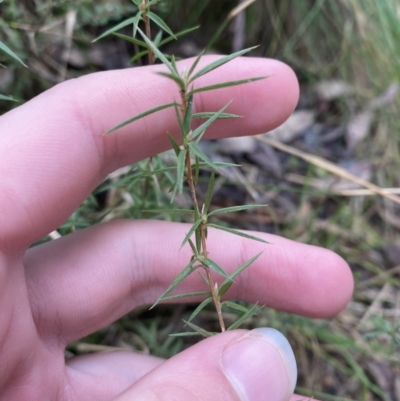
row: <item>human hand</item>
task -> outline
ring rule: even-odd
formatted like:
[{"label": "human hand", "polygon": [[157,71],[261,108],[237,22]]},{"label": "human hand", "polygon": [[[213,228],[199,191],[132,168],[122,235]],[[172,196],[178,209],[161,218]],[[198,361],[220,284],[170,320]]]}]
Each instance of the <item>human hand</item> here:
[{"label": "human hand", "polygon": [[[92,74],[57,86],[0,118],[0,303],[0,400],[15,401],[78,401],[141,400],[152,401],[223,400],[270,401],[299,400],[298,396],[290,398],[294,387],[296,370],[291,348],[281,334],[269,329],[227,332],[205,340],[167,361],[127,352],[88,355],[64,360],[64,349],[67,344],[109,324],[139,305],[153,303],[171,282],[190,256],[189,250],[178,250],[187,229],[186,225],[152,221],[116,221],[96,226],[28,250],[29,246],[62,224],[97,185],[113,170],[168,149],[166,131],[178,133],[173,110],[164,110],[104,138],[103,133],[117,123],[139,112],[170,101],[175,89],[174,84],[155,74],[163,66],[155,66]],[[256,233],[274,244],[265,246],[242,238],[210,230],[208,244],[214,259],[230,272],[262,249],[263,253],[252,266],[239,276],[230,296],[311,317],[325,317],[333,315],[343,308],[351,295],[353,282],[349,267],[340,257],[330,251],[265,234]],[[268,74],[269,79],[241,86],[198,95],[195,111],[214,111],[233,99],[229,112],[244,115],[243,119],[218,121],[208,131],[209,138],[267,132],[280,124],[292,113],[298,98],[298,84],[292,70],[278,61],[246,58],[235,60],[201,79],[206,84]],[[201,290],[201,281],[192,275],[181,285],[182,292]]]}]

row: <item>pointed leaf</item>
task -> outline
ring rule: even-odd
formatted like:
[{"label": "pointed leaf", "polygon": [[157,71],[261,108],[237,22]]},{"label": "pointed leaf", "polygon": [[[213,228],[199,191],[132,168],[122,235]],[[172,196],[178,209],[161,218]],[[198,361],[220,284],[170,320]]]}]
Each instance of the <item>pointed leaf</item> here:
[{"label": "pointed leaf", "polygon": [[269,242],[266,241],[262,239],[245,233],[241,231],[236,230],[218,225],[209,223],[207,227],[211,227],[228,232],[232,234],[244,237],[249,239],[254,240],[268,244]]},{"label": "pointed leaf", "polygon": [[184,320],[185,324],[189,326],[191,328],[196,332],[204,337],[210,337],[218,333],[213,332],[209,332],[194,324],[190,322]]},{"label": "pointed leaf", "polygon": [[[192,118],[201,119],[207,119],[212,117],[216,113],[210,112],[201,112],[199,113],[194,113],[192,116]],[[242,116],[234,114],[227,113],[223,113],[217,118],[220,119],[225,119],[242,118]]]},{"label": "pointed leaf", "polygon": [[[201,236],[199,230],[196,230],[195,232],[196,248],[199,254],[201,253],[202,249]],[[196,207],[194,209],[195,215],[194,217],[195,221],[199,220],[200,219],[201,221],[200,216],[198,212],[198,210]]]},{"label": "pointed leaf", "polygon": [[163,76],[172,80],[175,82],[176,82],[180,89],[183,89],[184,87],[184,83],[181,77],[176,75],[177,74],[173,74],[165,72],[156,72],[156,74]]},{"label": "pointed leaf", "polygon": [[169,140],[171,144],[173,149],[174,149],[176,156],[180,156],[179,155],[182,151],[182,150],[179,145],[176,141],[174,137],[168,132],[167,131],[167,135]]},{"label": "pointed leaf", "polygon": [[[117,31],[131,24],[137,24],[139,21],[141,17],[141,12],[138,13],[138,14],[124,21],[119,24],[108,30],[98,37],[92,41],[93,43]],[[138,15],[140,15],[140,18],[138,18]]]},{"label": "pointed leaf", "polygon": [[223,208],[210,212],[208,215],[209,216],[226,213],[236,212],[245,210],[249,210],[259,208],[269,206],[265,204],[260,204],[258,205],[248,205],[238,206]]},{"label": "pointed leaf", "polygon": [[185,151],[181,151],[178,156],[177,161],[177,174],[176,181],[173,192],[171,198],[171,203],[172,203],[174,199],[177,192],[182,194],[184,177],[185,165]]},{"label": "pointed leaf", "polygon": [[257,305],[254,305],[252,308],[245,313],[227,329],[228,331],[237,329],[244,321],[252,316],[257,314]]},{"label": "pointed leaf", "polygon": [[196,79],[216,69],[232,60],[245,54],[259,46],[255,46],[250,48],[239,51],[227,56],[221,58],[208,65],[200,70],[190,79],[189,83],[193,82]]},{"label": "pointed leaf", "polygon": [[196,93],[220,89],[222,88],[235,86],[244,84],[260,80],[267,78],[266,76],[262,77],[259,77],[240,80],[232,81],[230,81],[218,84],[193,89],[187,94],[192,95]]},{"label": "pointed leaf", "polygon": [[219,118],[219,117],[226,109],[226,108],[232,103],[230,102],[227,104],[221,109],[217,112],[210,118],[193,131],[193,132],[191,135],[192,138],[195,138],[206,130],[213,122]]},{"label": "pointed leaf", "polygon": [[174,55],[172,53],[171,58],[171,64],[173,68],[177,75],[178,76],[180,76],[178,71],[176,63],[176,59]]},{"label": "pointed leaf", "polygon": [[[169,334],[170,337],[188,337],[197,336],[201,336],[203,335],[197,332],[180,332],[182,333],[177,333]],[[218,333],[213,333],[216,334]]]},{"label": "pointed leaf", "polygon": [[144,50],[144,51],[139,52],[133,56],[130,60],[130,63],[134,63],[134,62],[147,55],[148,54],[148,50]]},{"label": "pointed leaf", "polygon": [[145,14],[157,25],[171,36],[176,39],[177,39],[173,32],[172,31],[164,21],[157,15],[150,11]]},{"label": "pointed leaf", "polygon": [[145,171],[134,175],[130,177],[127,177],[128,181],[132,181],[137,179],[140,178],[153,176],[159,174],[168,172],[176,170],[176,166],[172,166],[170,167],[166,167],[164,168],[151,171]]},{"label": "pointed leaf", "polygon": [[232,309],[230,310],[235,310],[243,313],[247,313],[250,309],[247,308],[241,305],[237,304],[233,302],[228,301],[224,301],[223,303],[222,301],[221,307],[226,306],[226,307]]},{"label": "pointed leaf", "polygon": [[183,120],[183,126],[185,137],[191,130],[192,108],[193,102],[193,96],[188,96],[187,101],[186,108]]},{"label": "pointed leaf", "polygon": [[189,143],[188,145],[191,151],[194,155],[198,157],[202,160],[210,167],[213,169],[216,169],[216,165],[203,153],[195,143]]},{"label": "pointed leaf", "polygon": [[208,258],[204,258],[203,261],[206,266],[213,270],[217,273],[228,279],[230,279],[230,277],[217,263],[212,260]]},{"label": "pointed leaf", "polygon": [[209,178],[207,190],[205,198],[204,207],[204,214],[207,214],[211,203],[212,195],[215,183],[215,172],[212,170]]},{"label": "pointed leaf", "polygon": [[194,292],[181,294],[172,296],[165,297],[164,296],[163,301],[174,300],[184,298],[194,297],[205,296],[210,296],[211,293],[208,291],[201,291],[197,292]]},{"label": "pointed leaf", "polygon": [[113,35],[119,38],[124,40],[142,47],[147,47],[146,43],[133,37],[132,37],[115,32],[112,32]]},{"label": "pointed leaf", "polygon": [[148,110],[142,113],[136,115],[124,121],[107,131],[104,135],[107,135],[131,123],[142,118],[159,111],[167,108],[172,107],[177,103],[174,102],[172,103],[164,104]]},{"label": "pointed leaf", "polygon": [[196,58],[189,71],[188,72],[188,76],[190,79],[190,77],[197,66],[199,62],[204,54],[206,50],[206,48],[204,48],[199,54]]},{"label": "pointed leaf", "polygon": [[209,297],[199,304],[190,316],[187,322],[188,323],[192,321],[207,305],[211,303],[213,299],[212,297]]},{"label": "pointed leaf", "polygon": [[150,309],[153,309],[157,304],[163,300],[166,295],[167,295],[174,289],[187,277],[195,270],[193,267],[195,260],[192,260],[178,275],[173,281],[166,291],[163,293],[151,307]]},{"label": "pointed leaf", "polygon": [[12,58],[17,61],[25,67],[27,67],[27,66],[18,55],[14,52],[6,45],[2,42],[0,40],[0,49]]},{"label": "pointed leaf", "polygon": [[184,141],[184,134],[183,123],[179,106],[176,102],[174,109],[175,107],[175,112],[177,120],[179,124],[180,130],[181,130],[182,142]]},{"label": "pointed leaf", "polygon": [[181,245],[181,248],[185,245],[188,240],[192,235],[195,231],[200,225],[202,221],[202,219],[199,219],[194,223],[189,231],[185,237]]},{"label": "pointed leaf", "polygon": [[193,254],[193,256],[194,254],[197,258],[198,254],[197,250],[192,240],[189,237],[188,242],[192,250]]},{"label": "pointed leaf", "polygon": [[197,184],[199,179],[200,171],[200,162],[198,157],[196,155],[195,157],[195,167],[194,182],[196,186]]},{"label": "pointed leaf", "polygon": [[8,96],[0,94],[0,100],[9,101],[15,102],[19,102],[21,101],[11,96]]},{"label": "pointed leaf", "polygon": [[193,214],[194,212],[194,210],[188,209],[147,209],[142,211],[145,213],[161,213],[180,214]]},{"label": "pointed leaf", "polygon": [[227,292],[232,285],[234,281],[234,278],[244,271],[247,268],[263,253],[261,252],[246,262],[233,272],[229,277],[229,279],[225,280],[221,285],[218,292],[218,296],[221,297]]},{"label": "pointed leaf", "polygon": [[156,56],[163,62],[171,72],[173,75],[175,72],[171,64],[166,57],[155,45],[151,40],[149,40],[142,30],[138,27],[137,28],[138,32],[140,33],[143,39]]},{"label": "pointed leaf", "polygon": [[161,40],[160,46],[164,46],[163,45],[168,43],[177,38],[198,29],[200,27],[198,26],[190,28],[181,31],[175,34],[175,37],[170,36],[162,41]]},{"label": "pointed leaf", "polygon": [[209,285],[209,284],[208,280],[206,276],[200,272],[198,272],[198,273],[202,279],[206,284],[208,287]]}]

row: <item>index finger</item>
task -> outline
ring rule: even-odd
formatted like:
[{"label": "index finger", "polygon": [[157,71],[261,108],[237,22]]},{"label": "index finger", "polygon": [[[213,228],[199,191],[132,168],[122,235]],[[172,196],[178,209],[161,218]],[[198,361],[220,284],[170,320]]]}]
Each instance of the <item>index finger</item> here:
[{"label": "index finger", "polygon": [[[136,122],[107,137],[102,134],[116,124],[136,114],[161,104],[177,100],[179,95],[174,83],[153,73],[162,70],[162,65],[93,74],[58,85],[22,106],[0,117],[0,174],[3,178],[0,184],[0,204],[1,248],[19,248],[28,246],[56,228],[70,215],[107,174],[115,169],[163,151],[170,147],[165,132],[178,133],[174,110],[164,110]],[[218,121],[207,132],[209,138],[228,136],[252,135],[271,130],[287,119],[298,102],[298,83],[293,71],[283,63],[266,59],[242,58],[233,61],[201,78],[199,85],[210,85],[221,82],[267,75],[268,79],[234,87],[199,94],[195,100],[196,111],[215,111],[232,100],[228,112],[243,115],[243,119]],[[208,56],[201,60],[203,64],[212,62],[216,56]],[[178,65],[187,66],[192,62],[187,60]]]}]

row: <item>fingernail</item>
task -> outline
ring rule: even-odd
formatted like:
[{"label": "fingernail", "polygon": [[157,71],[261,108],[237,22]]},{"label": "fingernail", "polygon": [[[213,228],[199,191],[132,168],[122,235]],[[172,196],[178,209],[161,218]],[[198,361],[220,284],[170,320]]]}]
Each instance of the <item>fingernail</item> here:
[{"label": "fingernail", "polygon": [[297,378],[297,370],[295,358],[291,347],[288,341],[279,331],[269,328],[260,328],[251,331],[236,341],[225,349],[221,358],[221,362],[224,372],[239,396],[241,401],[287,401],[293,393]]}]

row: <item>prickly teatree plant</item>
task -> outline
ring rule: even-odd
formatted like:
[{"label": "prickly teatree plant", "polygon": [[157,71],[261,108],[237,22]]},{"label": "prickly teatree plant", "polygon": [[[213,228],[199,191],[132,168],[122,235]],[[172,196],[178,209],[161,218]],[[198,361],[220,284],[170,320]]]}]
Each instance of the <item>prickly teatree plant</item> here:
[{"label": "prickly teatree plant", "polygon": [[[229,290],[235,278],[253,263],[261,254],[256,255],[238,268],[230,275],[210,257],[207,247],[207,236],[208,228],[221,230],[250,239],[265,242],[261,239],[242,232],[213,223],[209,218],[222,213],[235,212],[257,208],[266,205],[247,205],[231,207],[210,211],[210,207],[216,174],[221,166],[236,166],[231,164],[214,162],[199,148],[199,143],[212,123],[218,119],[240,118],[240,116],[224,112],[231,103],[227,104],[218,111],[194,113],[193,108],[196,94],[256,81],[266,77],[257,77],[241,80],[220,83],[210,86],[196,87],[195,82],[199,78],[253,49],[249,48],[218,59],[199,69],[199,63],[204,52],[200,53],[189,69],[179,69],[174,56],[165,55],[159,50],[162,45],[192,30],[191,29],[174,34],[161,18],[151,11],[150,7],[163,0],[134,0],[138,8],[137,14],[104,33],[99,38],[112,34],[133,43],[143,49],[134,59],[147,55],[150,65],[158,58],[168,69],[156,73],[175,82],[177,86],[177,100],[142,112],[110,129],[106,134],[107,135],[126,125],[164,109],[171,108],[175,110],[176,118],[180,128],[180,144],[168,131],[166,134],[176,155],[176,179],[171,198],[188,188],[192,202],[192,209],[153,209],[146,212],[170,212],[180,214],[189,214],[193,216],[193,223],[182,242],[181,246],[188,244],[193,252],[187,265],[158,299],[153,307],[160,302],[200,296],[205,297],[185,323],[195,331],[188,333],[180,333],[174,335],[200,335],[207,337],[214,334],[192,323],[193,318],[210,303],[214,304],[222,331],[236,329],[245,320],[256,312],[256,306],[248,308],[233,302],[221,301],[221,297]],[[169,295],[181,282],[195,272],[199,272],[208,287],[206,291],[173,295]],[[197,195],[196,186],[201,168],[207,168],[210,172],[204,203],[200,204]],[[230,327],[226,328],[222,313],[224,307],[238,313],[238,318]],[[117,33],[119,29],[133,25],[133,33],[132,37]],[[161,29],[152,41],[150,21]],[[211,272],[223,277],[224,281],[219,286]],[[196,128],[192,128],[193,120],[205,120]],[[163,171],[149,171],[146,175],[159,173]],[[168,35],[166,39],[162,38],[164,32]],[[243,5],[237,12],[243,11]],[[139,27],[144,25],[144,31]]]}]

